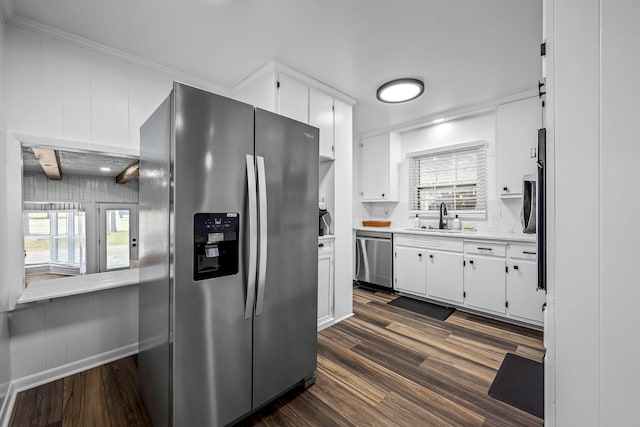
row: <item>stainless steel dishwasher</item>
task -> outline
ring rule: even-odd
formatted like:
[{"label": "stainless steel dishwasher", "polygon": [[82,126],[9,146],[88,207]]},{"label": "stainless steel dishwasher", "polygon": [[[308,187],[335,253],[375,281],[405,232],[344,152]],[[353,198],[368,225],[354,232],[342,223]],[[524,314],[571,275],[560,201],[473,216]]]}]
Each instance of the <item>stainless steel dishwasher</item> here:
[{"label": "stainless steel dishwasher", "polygon": [[386,232],[362,231],[356,231],[356,261],[355,280],[362,282],[392,289],[392,233]]}]

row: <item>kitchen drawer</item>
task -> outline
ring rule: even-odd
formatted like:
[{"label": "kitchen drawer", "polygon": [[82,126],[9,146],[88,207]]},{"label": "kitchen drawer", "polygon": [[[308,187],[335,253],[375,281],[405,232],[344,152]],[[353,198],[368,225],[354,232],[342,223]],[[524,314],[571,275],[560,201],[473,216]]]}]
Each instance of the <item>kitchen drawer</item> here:
[{"label": "kitchen drawer", "polygon": [[332,239],[320,239],[318,243],[318,249],[319,253],[332,252],[333,252],[334,248],[334,240]]},{"label": "kitchen drawer", "polygon": [[464,241],[464,250],[466,254],[476,254],[489,256],[506,257],[506,243],[489,242],[481,241]]},{"label": "kitchen drawer", "polygon": [[535,260],[537,259],[537,249],[535,245],[518,243],[509,243],[509,257],[512,258],[524,259]]},{"label": "kitchen drawer", "polygon": [[435,236],[396,235],[394,237],[394,241],[399,245],[419,248],[443,250],[443,251],[462,252],[463,250],[463,241],[459,238],[450,238]]}]

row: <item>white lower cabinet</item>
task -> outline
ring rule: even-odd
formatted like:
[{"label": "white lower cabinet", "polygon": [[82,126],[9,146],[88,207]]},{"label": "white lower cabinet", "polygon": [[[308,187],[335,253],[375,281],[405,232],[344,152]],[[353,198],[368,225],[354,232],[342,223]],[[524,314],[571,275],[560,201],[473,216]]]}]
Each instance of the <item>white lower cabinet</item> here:
[{"label": "white lower cabinet", "polygon": [[412,295],[455,306],[525,324],[543,326],[543,307],[546,296],[544,291],[537,291],[537,281],[536,246],[530,242],[516,242],[473,240],[456,237],[394,233],[394,289],[404,294]]},{"label": "white lower cabinet", "polygon": [[508,306],[508,310],[510,317],[527,322],[535,323],[539,325],[543,325],[543,308],[546,298],[545,292],[537,289],[537,265],[535,261],[536,254],[536,250],[535,246],[517,245],[512,245],[509,249],[508,271],[507,275],[506,284]]},{"label": "white lower cabinet", "polygon": [[395,266],[394,264],[395,280],[394,287],[396,290],[410,293],[426,297],[425,257],[425,250],[419,248],[400,246],[396,246],[395,251]]},{"label": "white lower cabinet", "polygon": [[492,257],[477,255],[465,256],[465,264],[464,279],[465,305],[473,309],[484,310],[502,314],[506,313],[505,276],[506,260],[501,257]]},{"label": "white lower cabinet", "polygon": [[317,316],[318,330],[322,329],[327,326],[331,325],[334,319],[334,257],[333,240],[325,238],[319,241],[318,260],[318,297]]},{"label": "white lower cabinet", "polygon": [[427,250],[426,280],[427,296],[431,298],[444,300],[459,303],[463,303],[463,254],[432,250]]}]

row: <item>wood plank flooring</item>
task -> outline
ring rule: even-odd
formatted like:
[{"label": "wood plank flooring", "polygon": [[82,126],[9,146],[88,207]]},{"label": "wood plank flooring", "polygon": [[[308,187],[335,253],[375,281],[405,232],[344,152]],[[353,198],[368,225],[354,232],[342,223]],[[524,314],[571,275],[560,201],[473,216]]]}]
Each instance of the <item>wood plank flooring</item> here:
[{"label": "wood plank flooring", "polygon": [[443,322],[386,304],[398,296],[383,292],[371,292],[356,288],[354,292],[354,316],[319,333],[317,382],[305,392],[296,389],[239,424],[246,426],[543,426],[543,420],[490,397],[488,391],[505,356],[509,351],[541,362],[544,354],[541,332],[457,311]]},{"label": "wood plank flooring", "polygon": [[137,368],[133,357],[129,357],[92,369],[22,392],[17,395],[11,420],[9,426],[14,427],[32,426],[53,427],[118,426],[152,426],[148,414],[138,394],[137,375]]},{"label": "wood plank flooring", "polygon": [[[543,356],[542,333],[457,311],[445,321],[436,320],[385,304],[397,296],[383,292],[370,292],[356,288],[354,292],[354,317],[318,333],[318,367],[316,384],[304,391],[297,388],[238,424],[242,426],[543,426],[543,420],[487,396],[488,390],[506,353],[511,352],[540,361]],[[150,426],[148,416],[138,396],[135,365],[131,357],[18,394],[10,426],[78,426],[85,425],[108,426]]]}]

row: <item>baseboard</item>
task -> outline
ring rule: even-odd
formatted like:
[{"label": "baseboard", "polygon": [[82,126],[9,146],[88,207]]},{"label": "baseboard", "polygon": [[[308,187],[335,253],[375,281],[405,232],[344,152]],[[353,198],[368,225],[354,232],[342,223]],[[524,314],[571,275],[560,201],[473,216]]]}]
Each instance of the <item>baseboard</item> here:
[{"label": "baseboard", "polygon": [[49,369],[17,379],[14,379],[11,384],[14,388],[15,393],[57,380],[122,358],[138,353],[138,343],[136,342],[127,346],[96,355],[54,368]]},{"label": "baseboard", "polygon": [[7,390],[3,403],[0,408],[0,427],[7,427],[10,421],[13,407],[15,402],[15,398],[17,393],[13,383],[10,383]]},{"label": "baseboard", "polygon": [[334,320],[334,324],[336,324],[344,320],[345,320],[350,317],[354,316],[354,313],[352,312],[342,317],[335,319]]}]

